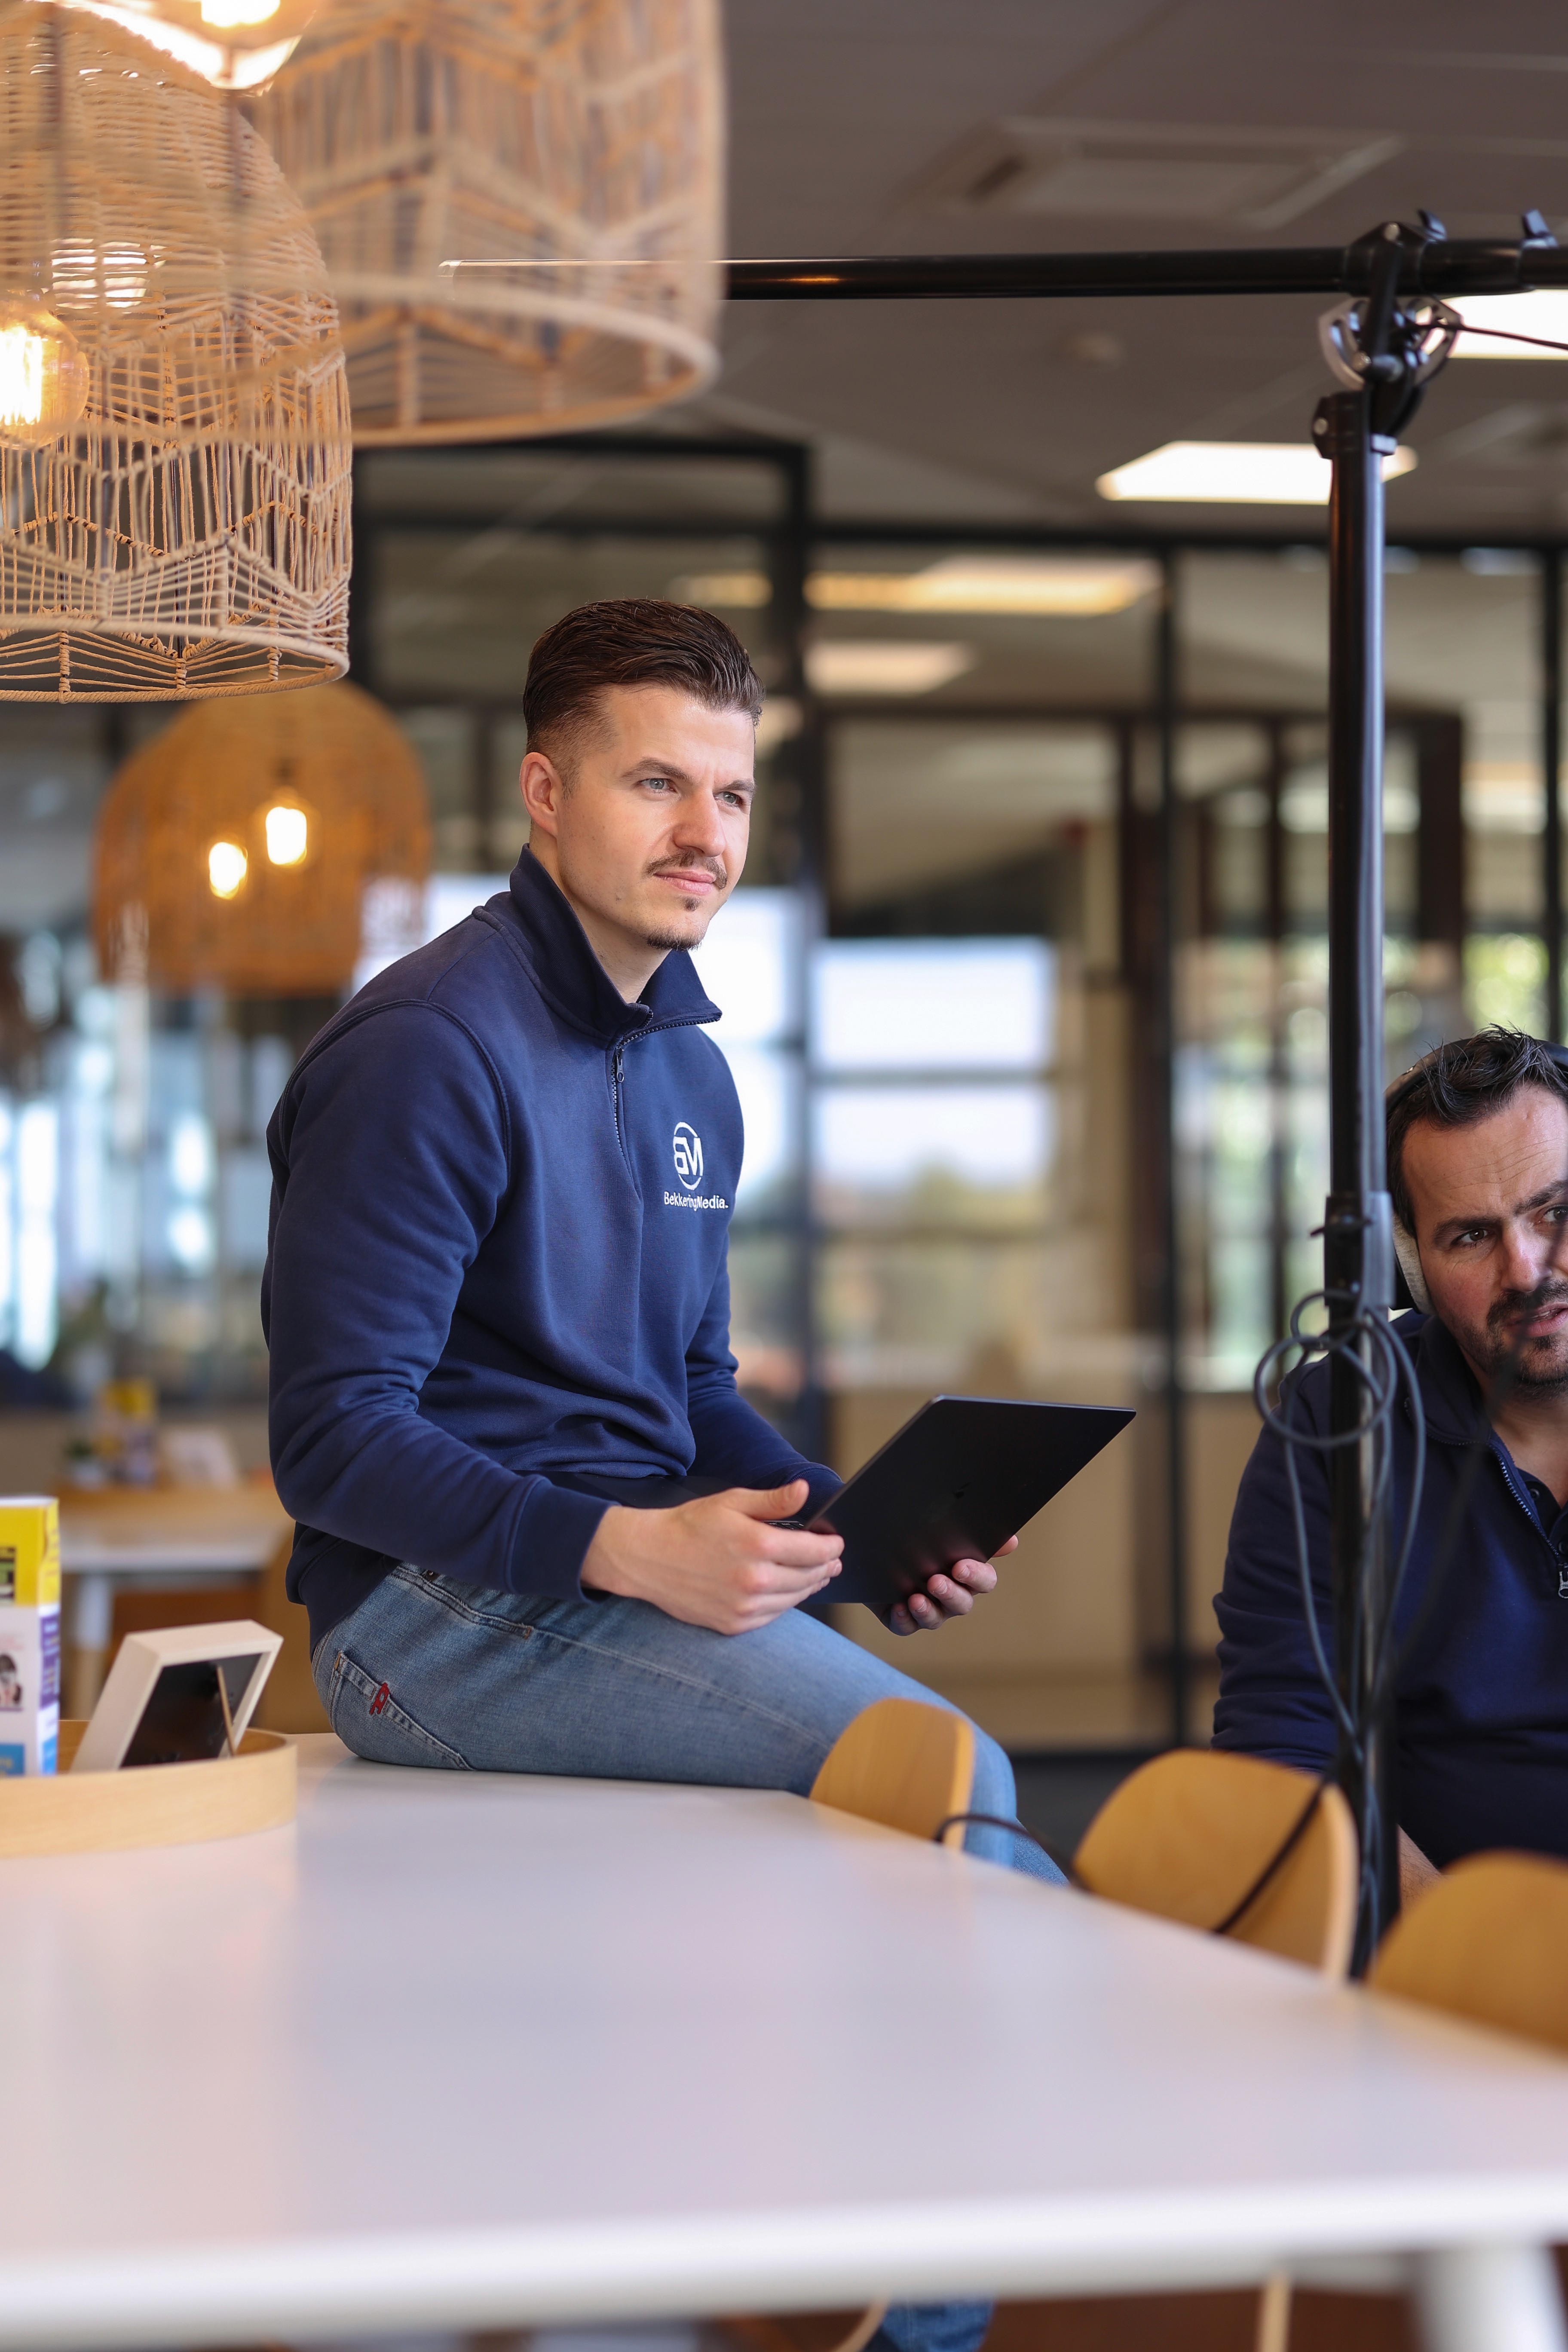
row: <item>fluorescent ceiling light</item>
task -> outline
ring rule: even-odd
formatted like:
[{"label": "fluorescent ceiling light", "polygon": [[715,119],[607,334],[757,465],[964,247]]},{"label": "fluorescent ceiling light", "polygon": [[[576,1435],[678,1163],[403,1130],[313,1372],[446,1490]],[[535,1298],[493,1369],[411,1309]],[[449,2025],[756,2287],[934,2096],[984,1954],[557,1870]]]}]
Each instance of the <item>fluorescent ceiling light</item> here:
[{"label": "fluorescent ceiling light", "polygon": [[675,602],[696,606],[752,609],[764,607],[772,601],[773,586],[769,574],[760,570],[739,570],[682,576],[670,583],[669,593]]},{"label": "fluorescent ceiling light", "polygon": [[820,643],[807,649],[806,672],[813,689],[824,695],[910,696],[933,691],[974,667],[973,649],[961,644],[912,641],[842,641]]},{"label": "fluorescent ceiling light", "polygon": [[[1096,488],[1110,500],[1218,502],[1258,504],[1324,505],[1331,495],[1331,467],[1310,442],[1281,445],[1173,442],[1099,478]],[[1386,481],[1413,470],[1417,461],[1415,451],[1402,446],[1383,465]]]},{"label": "fluorescent ceiling light", "polygon": [[[1541,289],[1512,295],[1467,298],[1449,305],[1469,324],[1490,331],[1528,335],[1568,344],[1568,289]],[[1568,352],[1542,349],[1537,345],[1493,340],[1493,331],[1481,335],[1461,335],[1455,345],[1454,358],[1555,360],[1568,359]]]},{"label": "fluorescent ceiling light", "polygon": [[[1093,616],[1124,611],[1158,587],[1158,569],[1145,558],[1013,557],[952,556],[910,572],[818,572],[808,578],[805,599],[816,610],[837,611]],[[736,609],[762,608],[773,601],[770,577],[759,569],[686,575],[672,582],[670,593],[681,603]]]},{"label": "fluorescent ceiling light", "polygon": [[805,588],[808,604],[820,610],[1058,615],[1097,615],[1122,612],[1158,586],[1159,572],[1148,559],[998,558],[963,555],[947,558],[912,573],[826,572],[812,574]]}]

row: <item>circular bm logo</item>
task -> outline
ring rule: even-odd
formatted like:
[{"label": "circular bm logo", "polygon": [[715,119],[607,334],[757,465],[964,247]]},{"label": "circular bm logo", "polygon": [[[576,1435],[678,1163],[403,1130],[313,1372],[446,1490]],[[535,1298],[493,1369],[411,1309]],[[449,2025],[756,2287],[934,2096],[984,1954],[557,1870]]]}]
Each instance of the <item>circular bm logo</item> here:
[{"label": "circular bm logo", "polygon": [[689,1190],[695,1189],[701,1182],[703,1171],[703,1155],[700,1139],[689,1124],[682,1122],[675,1127],[673,1140],[673,1154],[676,1171],[684,1187]]}]

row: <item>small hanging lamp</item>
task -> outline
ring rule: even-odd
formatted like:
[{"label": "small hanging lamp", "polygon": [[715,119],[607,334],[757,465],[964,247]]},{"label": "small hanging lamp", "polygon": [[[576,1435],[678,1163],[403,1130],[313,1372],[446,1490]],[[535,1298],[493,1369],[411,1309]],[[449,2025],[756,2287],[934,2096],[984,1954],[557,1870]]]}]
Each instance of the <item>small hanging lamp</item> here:
[{"label": "small hanging lamp", "polygon": [[344,681],[246,704],[211,702],[191,709],[123,763],[112,781],[100,816],[95,848],[93,920],[100,969],[109,980],[132,975],[174,994],[216,987],[233,995],[330,995],[342,992],[366,950],[396,952],[416,942],[432,850],[427,791],[419,756],[390,712],[360,688]]},{"label": "small hanging lamp", "polygon": [[351,450],[344,363],[334,307],[310,226],[263,144],[225,99],[165,55],[90,12],[16,0],[0,6],[0,699],[148,699],[241,693],[335,677],[346,667]]},{"label": "small hanging lamp", "polygon": [[333,0],[249,112],[311,216],[342,310],[357,443],[373,446],[561,432],[622,420],[700,390],[716,373],[723,131],[718,0]]}]

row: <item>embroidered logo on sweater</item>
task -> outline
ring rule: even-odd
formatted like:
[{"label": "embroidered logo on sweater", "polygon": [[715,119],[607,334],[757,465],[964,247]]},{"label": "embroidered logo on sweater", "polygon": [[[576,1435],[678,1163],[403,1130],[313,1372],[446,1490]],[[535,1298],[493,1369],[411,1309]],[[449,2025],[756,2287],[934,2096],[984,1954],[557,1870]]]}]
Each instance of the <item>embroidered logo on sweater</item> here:
[{"label": "embroidered logo on sweater", "polygon": [[730,1205],[727,1198],[719,1194],[702,1195],[696,1189],[701,1182],[704,1164],[701,1139],[687,1122],[680,1122],[675,1128],[673,1139],[673,1157],[677,1174],[686,1190],[679,1193],[665,1190],[664,1205],[700,1210],[726,1211]]}]

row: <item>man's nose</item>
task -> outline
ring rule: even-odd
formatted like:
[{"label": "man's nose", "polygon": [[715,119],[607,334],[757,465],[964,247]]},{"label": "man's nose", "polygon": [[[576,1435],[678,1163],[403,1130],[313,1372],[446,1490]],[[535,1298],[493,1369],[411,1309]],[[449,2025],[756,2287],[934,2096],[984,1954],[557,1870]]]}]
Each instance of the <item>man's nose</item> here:
[{"label": "man's nose", "polygon": [[680,848],[699,850],[706,855],[721,856],[726,848],[726,838],[720,812],[710,796],[704,793],[695,793],[683,797],[675,834],[675,845]]},{"label": "man's nose", "polygon": [[1527,1291],[1534,1288],[1542,1279],[1554,1272],[1552,1242],[1529,1223],[1506,1223],[1502,1235],[1507,1286],[1511,1290]]}]

